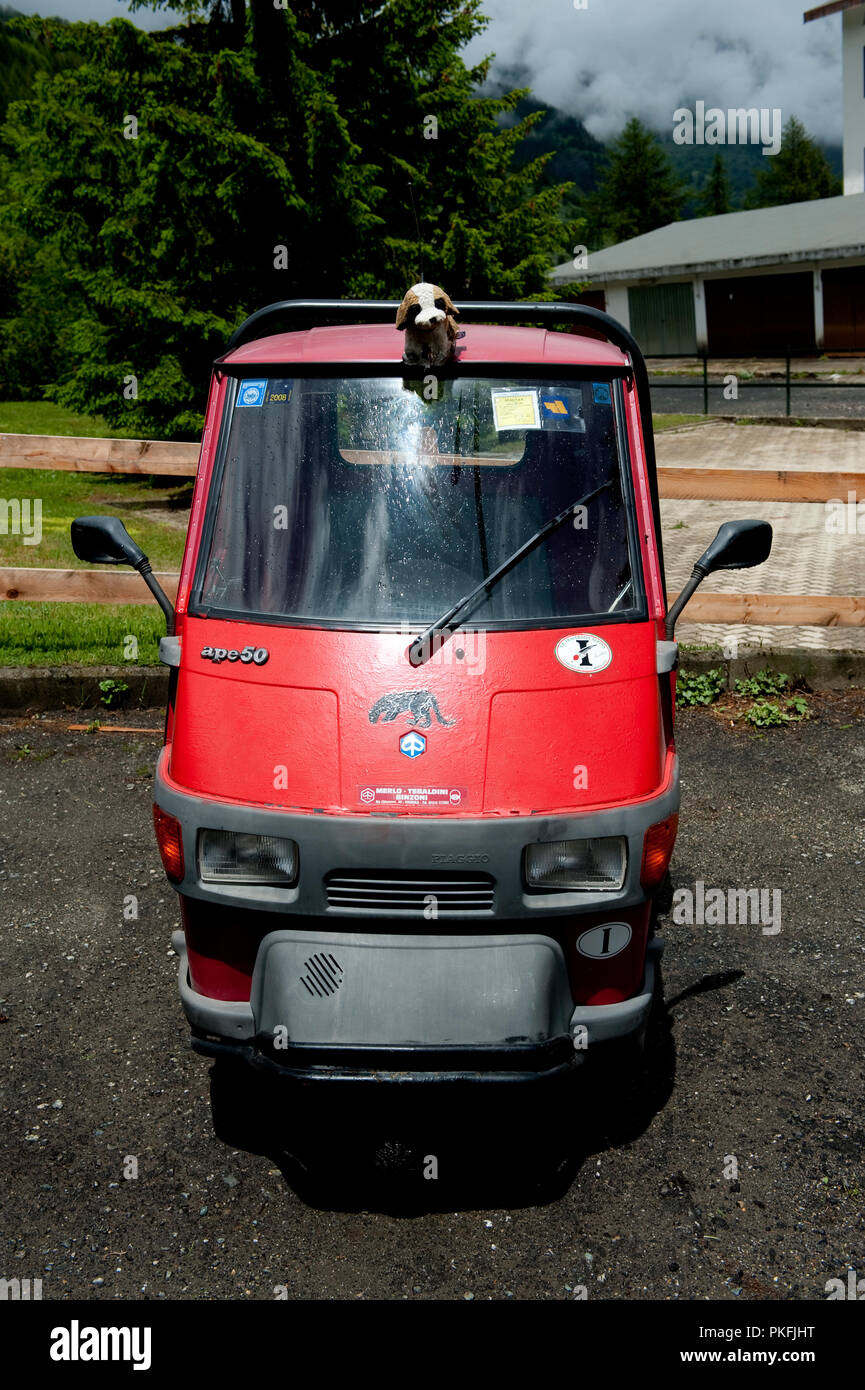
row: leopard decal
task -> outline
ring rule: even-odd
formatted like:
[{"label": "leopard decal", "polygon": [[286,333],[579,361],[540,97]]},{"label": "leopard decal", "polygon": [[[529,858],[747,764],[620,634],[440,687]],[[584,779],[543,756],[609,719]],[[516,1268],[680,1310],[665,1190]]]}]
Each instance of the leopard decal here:
[{"label": "leopard decal", "polygon": [[443,717],[433,693],[427,690],[409,690],[389,692],[378,699],[369,711],[369,721],[373,724],[379,722],[390,723],[396,720],[400,713],[406,713],[406,723],[424,728],[430,728],[433,713],[441,726],[452,726],[457,721]]}]

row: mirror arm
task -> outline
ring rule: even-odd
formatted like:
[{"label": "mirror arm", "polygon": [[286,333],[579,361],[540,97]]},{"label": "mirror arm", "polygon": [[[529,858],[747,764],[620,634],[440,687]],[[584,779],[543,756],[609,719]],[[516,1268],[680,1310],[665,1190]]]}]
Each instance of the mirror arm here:
[{"label": "mirror arm", "polygon": [[174,635],[175,611],[173,606],[153,574],[148,557],[144,556],[134,567],[144,580],[166,617],[166,631],[168,636]]},{"label": "mirror arm", "polygon": [[694,567],[690,577],[667,614],[665,622],[666,639],[672,641],[676,622],[681,612],[709,571],[698,562]]}]

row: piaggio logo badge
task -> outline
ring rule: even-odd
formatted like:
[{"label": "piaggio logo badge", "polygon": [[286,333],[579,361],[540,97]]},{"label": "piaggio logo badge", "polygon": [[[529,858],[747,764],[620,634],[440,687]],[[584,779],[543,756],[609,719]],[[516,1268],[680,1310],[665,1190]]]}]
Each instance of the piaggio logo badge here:
[{"label": "piaggio logo badge", "polygon": [[415,731],[412,731],[402,736],[399,741],[399,746],[401,753],[413,760],[423,754],[426,750],[426,737]]}]

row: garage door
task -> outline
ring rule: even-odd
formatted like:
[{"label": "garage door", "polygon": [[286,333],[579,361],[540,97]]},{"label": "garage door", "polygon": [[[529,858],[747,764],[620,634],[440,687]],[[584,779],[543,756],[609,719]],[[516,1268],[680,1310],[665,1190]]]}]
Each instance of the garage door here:
[{"label": "garage door", "polygon": [[692,283],[629,288],[628,295],[631,331],[645,355],[694,355],[697,349],[695,315]]},{"label": "garage door", "polygon": [[824,346],[826,351],[865,352],[865,266],[823,271],[824,321]]},{"label": "garage door", "polygon": [[793,354],[808,354],[816,351],[812,273],[803,273],[707,280],[705,284],[709,353],[714,356],[745,356],[784,355],[788,349]]}]

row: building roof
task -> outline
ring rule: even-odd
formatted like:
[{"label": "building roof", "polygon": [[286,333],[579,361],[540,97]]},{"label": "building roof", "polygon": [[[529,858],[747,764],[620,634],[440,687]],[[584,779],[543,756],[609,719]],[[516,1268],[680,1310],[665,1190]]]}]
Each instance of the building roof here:
[{"label": "building roof", "polygon": [[848,9],[863,5],[863,0],[831,0],[831,3],[825,3],[805,13],[803,17],[804,23],[838,13]]},{"label": "building roof", "polygon": [[[370,362],[394,363],[401,360],[405,342],[405,334],[390,325],[360,324],[322,327],[262,337],[243,345],[222,359],[233,364],[280,363],[284,364]],[[467,324],[457,344],[459,362],[569,363],[608,367],[617,370],[627,365],[627,357],[608,341],[579,333],[551,332],[540,328]]]},{"label": "building roof", "polygon": [[839,259],[865,259],[865,193],[863,193],[675,222],[645,234],[589,254],[587,270],[576,270],[571,260],[553,269],[550,279],[554,284],[583,281],[600,284],[689,276],[697,273],[727,271],[790,263]]}]

